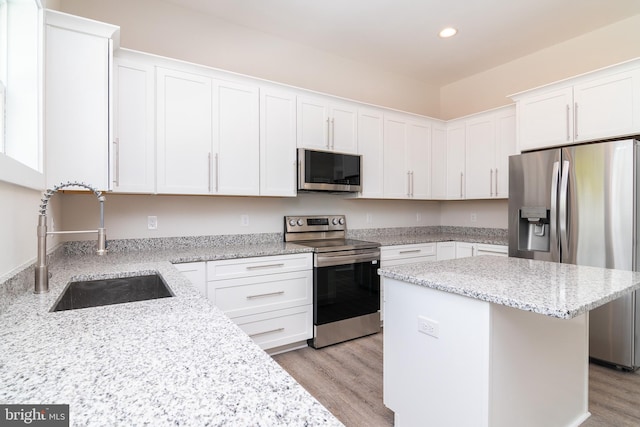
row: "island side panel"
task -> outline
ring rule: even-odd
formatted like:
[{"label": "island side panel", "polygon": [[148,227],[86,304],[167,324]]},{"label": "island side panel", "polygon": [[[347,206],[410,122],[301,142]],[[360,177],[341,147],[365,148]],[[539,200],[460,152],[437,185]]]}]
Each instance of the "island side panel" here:
[{"label": "island side panel", "polygon": [[491,368],[490,417],[492,426],[577,426],[589,417],[588,406],[588,313],[569,319],[559,319],[491,303]]},{"label": "island side panel", "polygon": [[[384,404],[395,412],[395,425],[399,427],[431,425],[435,426],[446,425],[482,427],[489,425],[489,375],[490,307],[489,303],[383,277],[385,318],[384,335]],[[437,322],[438,338],[418,332],[420,316]]]}]

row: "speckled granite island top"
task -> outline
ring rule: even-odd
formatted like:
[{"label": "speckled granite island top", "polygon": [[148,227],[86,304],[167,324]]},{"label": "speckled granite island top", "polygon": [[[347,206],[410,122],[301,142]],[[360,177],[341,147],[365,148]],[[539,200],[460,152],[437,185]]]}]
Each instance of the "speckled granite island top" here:
[{"label": "speckled granite island top", "polygon": [[549,316],[566,319],[574,317],[602,305],[627,293],[640,288],[640,273],[566,264],[538,261],[507,257],[480,256],[437,262],[426,262],[378,269],[381,276],[477,299]]},{"label": "speckled granite island top", "polygon": [[[159,252],[110,254],[103,256],[65,256],[51,264],[50,294],[36,295],[30,292],[19,296],[0,316],[0,404],[69,404],[71,426],[110,426],[169,425],[194,426],[338,426],[342,424],[220,311],[199,294],[193,287],[168,261],[191,261],[208,257],[212,259],[238,254],[238,249],[229,248],[216,254]],[[175,295],[169,298],[58,312],[49,311],[69,280],[146,274],[156,272],[161,274]],[[267,249],[258,247],[248,248],[241,255],[249,256],[302,251],[282,244]]]}]

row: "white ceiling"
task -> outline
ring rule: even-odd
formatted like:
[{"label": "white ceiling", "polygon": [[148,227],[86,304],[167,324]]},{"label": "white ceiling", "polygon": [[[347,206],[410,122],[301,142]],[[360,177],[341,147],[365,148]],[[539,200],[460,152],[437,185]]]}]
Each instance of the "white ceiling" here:
[{"label": "white ceiling", "polygon": [[[203,12],[243,26],[269,33],[361,62],[415,78],[432,84],[443,85],[488,69],[609,24],[640,13],[640,0],[317,0],[167,0],[172,3]],[[441,28],[451,25],[459,29],[458,35],[450,39],[439,39],[437,35]]]}]

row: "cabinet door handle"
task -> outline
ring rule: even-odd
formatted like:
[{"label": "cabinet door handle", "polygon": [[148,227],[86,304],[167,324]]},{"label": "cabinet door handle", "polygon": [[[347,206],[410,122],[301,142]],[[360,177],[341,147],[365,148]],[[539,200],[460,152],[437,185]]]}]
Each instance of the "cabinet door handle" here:
[{"label": "cabinet door handle", "polygon": [[273,264],[259,265],[251,266],[247,266],[246,269],[249,270],[256,270],[260,269],[277,268],[282,267],[286,264],[282,263],[277,263]]},{"label": "cabinet door handle", "polygon": [[113,143],[113,144],[115,148],[115,156],[114,154],[115,160],[114,183],[117,188],[119,185],[119,167],[120,163],[119,154],[119,138],[116,138]]},{"label": "cabinet door handle", "polygon": [[411,172],[409,171],[407,171],[407,197],[410,197],[411,195]]},{"label": "cabinet door handle", "polygon": [[276,328],[278,329],[274,329],[266,331],[251,334],[247,335],[251,338],[267,334],[280,332],[284,331],[284,328]]},{"label": "cabinet door handle", "polygon": [[282,291],[278,291],[276,292],[266,293],[262,294],[250,295],[246,296],[246,299],[250,300],[251,299],[261,298],[275,296],[283,295],[286,292]]},{"label": "cabinet door handle", "polygon": [[498,170],[496,167],[495,172],[495,196],[498,197]]},{"label": "cabinet door handle", "polygon": [[464,175],[462,171],[460,174],[460,198],[464,197],[463,196],[463,179]]},{"label": "cabinet door handle", "polygon": [[334,118],[331,118],[331,149],[334,149],[335,147],[335,123]]},{"label": "cabinet door handle", "polygon": [[328,117],[326,120],[327,125],[327,129],[326,144],[327,149],[330,149],[331,147],[330,143],[331,137],[331,125],[330,120]]},{"label": "cabinet door handle", "polygon": [[493,169],[490,169],[490,197],[493,197]]},{"label": "cabinet door handle", "polygon": [[404,254],[415,253],[419,253],[422,251],[419,249],[415,249],[413,250],[409,250],[399,251],[399,254]]}]

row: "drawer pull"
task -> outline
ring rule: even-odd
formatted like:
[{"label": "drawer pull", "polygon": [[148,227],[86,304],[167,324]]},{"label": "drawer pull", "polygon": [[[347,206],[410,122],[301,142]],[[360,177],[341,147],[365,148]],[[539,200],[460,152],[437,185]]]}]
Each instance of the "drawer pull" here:
[{"label": "drawer pull", "polygon": [[408,250],[400,251],[399,254],[405,254],[414,253],[418,253],[422,251],[419,249],[415,249],[413,250]]},{"label": "drawer pull", "polygon": [[252,338],[259,336],[268,334],[272,333],[276,333],[284,331],[284,328],[278,328],[276,329],[270,330],[256,333],[252,334],[249,334],[249,337]]},{"label": "drawer pull", "polygon": [[275,264],[259,265],[253,266],[249,266],[245,268],[248,270],[266,269],[271,268],[277,268],[284,267],[285,264],[283,263],[277,263]]},{"label": "drawer pull", "polygon": [[265,297],[282,295],[286,292],[282,291],[277,291],[279,292],[265,293],[266,294],[250,295],[245,298],[247,299],[252,299]]}]

